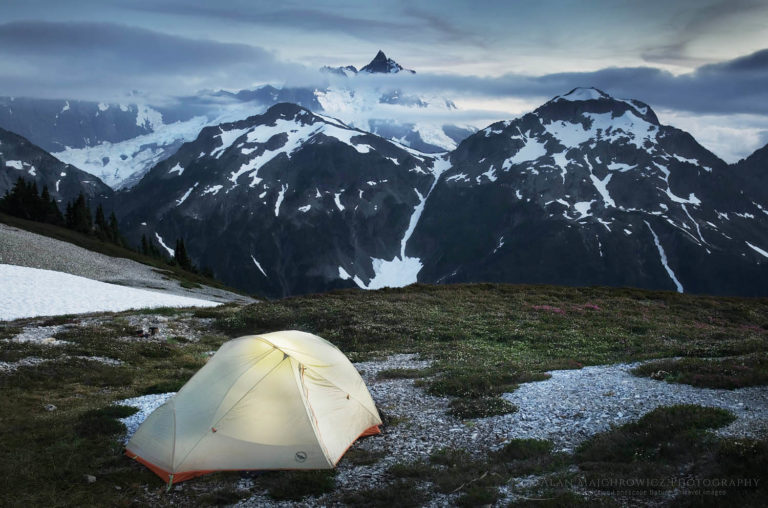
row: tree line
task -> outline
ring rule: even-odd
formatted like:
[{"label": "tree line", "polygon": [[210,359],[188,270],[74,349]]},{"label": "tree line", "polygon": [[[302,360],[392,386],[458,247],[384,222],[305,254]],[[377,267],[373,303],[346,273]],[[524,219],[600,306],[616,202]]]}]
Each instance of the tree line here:
[{"label": "tree line", "polygon": [[[63,215],[55,200],[51,196],[47,186],[43,186],[42,192],[38,192],[36,183],[19,177],[14,185],[0,200],[0,212],[24,219],[63,227],[90,236],[94,236],[100,240],[133,250],[150,257],[161,259],[194,273],[200,272],[188,255],[183,239],[177,239],[174,255],[168,258],[152,240],[143,235],[138,249],[131,247],[120,233],[118,219],[113,211],[107,219],[102,205],[98,203],[95,213],[92,212],[85,196],[82,192],[73,200],[67,203]],[[208,269],[203,269],[202,274],[213,278],[213,273]]]}]

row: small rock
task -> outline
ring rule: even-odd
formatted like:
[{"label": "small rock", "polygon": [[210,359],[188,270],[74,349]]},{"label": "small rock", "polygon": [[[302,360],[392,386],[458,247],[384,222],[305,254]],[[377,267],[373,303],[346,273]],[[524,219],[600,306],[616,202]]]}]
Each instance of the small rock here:
[{"label": "small rock", "polygon": [[96,479],[96,477],[95,476],[86,474],[84,477],[87,483],[92,484],[90,483],[95,483]]},{"label": "small rock", "polygon": [[58,407],[52,404],[45,404],[44,407],[45,410],[51,412],[51,411],[55,411],[57,408]]}]

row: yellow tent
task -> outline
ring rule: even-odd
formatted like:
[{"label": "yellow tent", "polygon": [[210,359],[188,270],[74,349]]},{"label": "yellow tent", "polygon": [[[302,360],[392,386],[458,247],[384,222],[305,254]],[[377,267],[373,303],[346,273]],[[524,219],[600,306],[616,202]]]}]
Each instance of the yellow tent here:
[{"label": "yellow tent", "polygon": [[362,378],[344,354],[329,342],[315,335],[298,331],[282,331],[261,335],[246,336],[226,342],[209,361],[181,389],[177,394],[152,413],[138,429],[126,446],[126,454],[147,466],[167,482],[174,483],[214,471],[227,470],[331,469],[358,437],[379,433],[380,416]]}]

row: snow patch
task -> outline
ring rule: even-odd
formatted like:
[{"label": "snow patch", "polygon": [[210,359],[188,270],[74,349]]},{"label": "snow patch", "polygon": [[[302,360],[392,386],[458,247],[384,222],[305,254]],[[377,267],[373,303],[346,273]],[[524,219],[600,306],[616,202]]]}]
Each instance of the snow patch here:
[{"label": "snow patch", "polygon": [[214,186],[209,186],[205,188],[201,194],[202,195],[210,194],[215,195],[223,188],[223,185],[212,185]]},{"label": "snow patch", "polygon": [[276,217],[280,216],[279,215],[279,212],[280,206],[284,198],[285,193],[288,188],[288,184],[283,184],[279,193],[275,204],[275,208],[274,212]]},{"label": "snow patch", "polygon": [[211,152],[211,156],[218,159],[236,140],[250,130],[248,128],[240,129],[231,129],[226,131],[220,126],[220,134],[213,136],[219,138],[222,144]]},{"label": "snow patch", "polygon": [[768,252],[754,245],[749,242],[745,242],[748,246],[758,253],[767,258],[768,258]]},{"label": "snow patch", "polygon": [[178,162],[169,170],[169,174],[175,172],[179,173],[178,174],[178,175],[182,175],[184,171],[184,168]]},{"label": "snow patch", "polygon": [[611,174],[606,175],[606,177],[602,180],[593,174],[590,174],[590,178],[593,184],[598,192],[601,196],[603,200],[606,207],[615,207],[615,202],[610,196],[607,186],[612,176]]},{"label": "snow patch", "polygon": [[220,303],[105,283],[61,272],[10,265],[0,264],[0,278],[3,282],[3,290],[0,294],[0,320],[11,320],[30,317],[110,311],[115,312],[138,308],[171,307],[216,306]]},{"label": "snow patch", "polygon": [[648,222],[644,221],[647,226],[651,232],[656,246],[659,253],[661,262],[668,274],[671,279],[676,286],[677,292],[682,293],[684,292],[683,286],[679,281],[671,268],[668,264],[667,257],[663,248],[661,245],[658,237]]},{"label": "snow patch", "polygon": [[174,256],[175,254],[175,250],[167,246],[164,242],[161,236],[156,232],[155,231],[155,235],[158,241],[163,248],[168,252],[170,256]]},{"label": "snow patch", "polygon": [[195,186],[190,187],[181,198],[177,200],[177,204],[176,205],[177,207],[181,205],[189,196],[196,187],[198,186],[199,182],[198,182],[193,185]]},{"label": "snow patch", "polygon": [[545,144],[534,138],[528,138],[525,143],[524,146],[519,149],[515,155],[505,160],[502,165],[502,170],[507,171],[514,165],[520,164],[524,162],[533,161],[547,154]]},{"label": "snow patch", "polygon": [[10,167],[19,170],[23,170],[23,165],[22,161],[14,160],[9,160],[5,163],[7,167]]},{"label": "snow patch", "polygon": [[251,258],[254,263],[264,276],[267,277],[267,275],[264,270],[260,264],[255,258],[252,254],[251,257]]},{"label": "snow patch", "polygon": [[340,200],[340,195],[341,195],[343,191],[341,192],[335,193],[334,197],[334,201],[339,211],[343,211],[345,208],[342,204]]}]

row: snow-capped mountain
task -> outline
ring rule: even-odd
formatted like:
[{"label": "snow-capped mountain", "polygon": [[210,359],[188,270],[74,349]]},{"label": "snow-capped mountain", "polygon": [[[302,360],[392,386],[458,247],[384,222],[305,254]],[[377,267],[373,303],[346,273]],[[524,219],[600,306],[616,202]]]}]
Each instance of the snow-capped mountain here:
[{"label": "snow-capped mountain", "polygon": [[[80,101],[0,97],[0,127],[19,133],[64,161],[97,176],[115,189],[126,188],[136,184],[149,169],[170,156],[185,142],[194,140],[203,127],[239,120],[262,113],[270,106],[284,102],[294,103],[319,113],[325,113],[341,119],[349,125],[373,132],[421,151],[439,153],[455,148],[456,144],[477,129],[461,123],[430,120],[403,121],[412,112],[424,111],[449,113],[457,108],[452,102],[441,97],[409,95],[392,86],[369,86],[354,78],[359,72],[354,66],[325,69],[330,79],[328,86],[278,88],[268,85],[253,90],[229,91],[203,91],[194,96],[178,97],[169,103],[158,106],[143,104],[114,104]],[[401,71],[412,74],[380,51],[372,61],[360,70],[362,74],[393,74]]]},{"label": "snow-capped mountain", "polygon": [[420,282],[490,281],[587,285],[620,285],[721,294],[765,295],[768,284],[768,204],[759,192],[748,190],[766,175],[760,152],[739,167],[725,164],[683,131],[660,124],[651,107],[638,101],[615,99],[596,89],[576,89],[515,120],[496,123],[464,140],[450,155],[428,155],[292,104],[278,104],[259,116],[204,129],[195,141],[184,144],[174,156],[158,164],[132,190],[118,194],[126,229],[137,239],[143,234],[166,247],[182,236],[195,263],[209,266],[228,284],[275,297],[342,287],[374,288]]},{"label": "snow-capped mountain", "polygon": [[454,149],[460,141],[476,131],[473,126],[461,123],[431,120],[419,120],[409,121],[402,119],[411,116],[418,119],[420,115],[409,115],[409,110],[438,112],[448,119],[457,108],[453,101],[438,95],[418,95],[408,94],[398,87],[387,82],[386,76],[382,76],[377,85],[363,84],[355,79],[359,74],[416,74],[413,70],[407,69],[386,55],[380,50],[372,61],[358,71],[354,66],[336,67],[325,67],[321,69],[336,78],[324,89],[314,91],[323,112],[341,119],[350,125],[357,127],[428,153],[440,153]]},{"label": "snow-capped mountain", "polygon": [[59,160],[41,148],[33,144],[28,140],[16,134],[0,128],[0,197],[13,187],[19,177],[35,182],[39,192],[47,185],[50,194],[60,205],[62,212],[66,203],[78,197],[81,192],[92,201],[106,203],[113,195],[113,191],[98,178],[75,167]]},{"label": "snow-capped mountain", "polygon": [[174,152],[183,141],[194,138],[203,126],[208,124],[207,118],[200,116],[191,116],[179,111],[173,112],[167,111],[172,117],[181,114],[182,118],[165,124],[163,112],[146,105],[130,104],[110,104],[84,101],[18,98],[0,98],[0,126],[25,137],[63,161],[95,175],[112,187],[119,187],[132,178],[136,181],[146,170]]},{"label": "snow-capped mountain", "polygon": [[394,73],[403,72],[415,74],[415,70],[406,69],[398,63],[385,55],[383,51],[379,50],[373,60],[368,64],[360,69],[360,72],[375,73],[386,73],[390,74]]},{"label": "snow-capped mountain", "polygon": [[680,291],[734,294],[765,294],[768,284],[768,219],[765,204],[749,197],[744,190],[745,183],[736,168],[727,165],[683,131],[660,124],[650,106],[635,100],[619,100],[593,88],[579,88],[549,101],[535,111],[516,120],[496,123],[464,140],[450,156],[450,169],[443,173],[410,242],[407,254],[425,260],[418,280],[435,282],[492,281],[588,285],[601,284],[673,289]]},{"label": "snow-capped mountain", "polygon": [[404,256],[405,247],[444,162],[440,160],[292,104],[278,104],[262,115],[203,129],[195,141],[186,143],[171,157],[155,166],[136,186],[119,195],[122,228],[136,240],[143,234],[167,249],[181,236],[198,266],[211,266],[218,277],[236,286],[273,297],[358,285],[371,288],[415,282],[420,263]]}]

